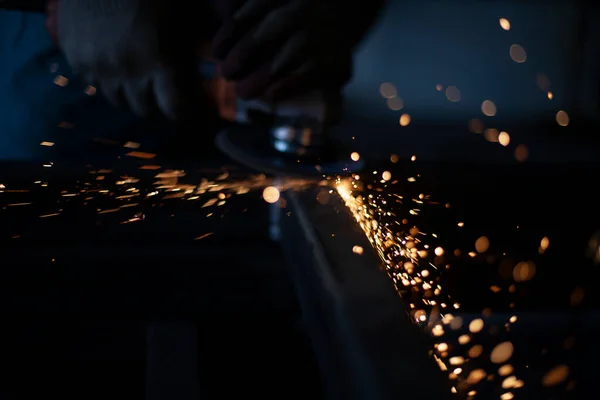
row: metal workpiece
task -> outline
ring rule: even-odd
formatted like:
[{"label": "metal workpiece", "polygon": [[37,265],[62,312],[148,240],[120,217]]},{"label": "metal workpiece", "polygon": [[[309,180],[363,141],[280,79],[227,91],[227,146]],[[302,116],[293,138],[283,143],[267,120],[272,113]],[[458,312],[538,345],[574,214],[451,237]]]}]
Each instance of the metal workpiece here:
[{"label": "metal workpiece", "polygon": [[[385,272],[379,268],[379,260],[366,239],[339,201],[333,200],[327,206],[316,203],[313,190],[305,193],[289,192],[285,194],[288,212],[281,222],[281,243],[302,310],[308,335],[312,342],[329,398],[349,400],[426,399],[436,400],[450,398],[450,389],[435,362],[429,357],[426,337],[410,320],[402,301]],[[352,250],[353,246],[363,246],[363,254],[355,254]]]}]

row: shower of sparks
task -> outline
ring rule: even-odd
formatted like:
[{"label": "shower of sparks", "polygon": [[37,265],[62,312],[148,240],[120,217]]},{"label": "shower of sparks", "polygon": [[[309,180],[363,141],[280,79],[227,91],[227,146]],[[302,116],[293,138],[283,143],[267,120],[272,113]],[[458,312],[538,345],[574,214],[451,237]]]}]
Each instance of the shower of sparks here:
[{"label": "shower of sparks", "polygon": [[[318,185],[319,180],[293,178],[285,179],[268,177],[262,174],[237,176],[225,170],[212,179],[204,178],[195,181],[187,178],[185,170],[161,170],[159,165],[151,168],[142,167],[141,170],[155,171],[154,179],[149,187],[147,179],[130,176],[116,176],[111,169],[99,169],[90,171],[88,180],[79,183],[71,188],[60,190],[58,194],[59,199],[56,203],[45,200],[42,208],[48,208],[39,214],[39,218],[44,219],[61,216],[67,202],[81,201],[86,207],[95,209],[97,216],[119,213],[122,217],[121,224],[143,221],[145,217],[142,211],[144,204],[155,205],[167,200],[183,200],[189,203],[197,203],[199,209],[205,209],[207,218],[213,216],[216,209],[224,207],[232,197],[263,191],[262,196],[267,203],[277,203],[280,198],[280,193],[289,190],[301,190]],[[14,208],[32,206],[35,202],[18,200],[32,197],[32,193],[41,188],[48,188],[50,183],[39,180],[32,183],[30,188],[13,188],[0,184],[0,192],[3,196],[1,206]],[[198,240],[210,236],[210,233],[194,238]]]},{"label": "shower of sparks", "polygon": [[[427,239],[435,239],[435,235],[422,232],[417,226],[408,227],[407,219],[394,214],[392,204],[396,202],[411,204],[406,217],[417,217],[430,201],[430,196],[422,194],[415,198],[401,196],[400,194],[375,188],[376,184],[382,184],[386,187],[399,181],[391,182],[392,174],[386,171],[381,176],[381,180],[365,184],[359,175],[337,179],[337,192],[378,254],[388,274],[401,294],[408,292],[413,294],[408,300],[409,310],[414,322],[420,325],[436,339],[432,353],[440,368],[448,373],[449,379],[453,382],[452,393],[466,395],[471,399],[477,395],[476,385],[493,378],[493,373],[470,365],[469,361],[479,358],[485,352],[481,344],[472,345],[467,352],[468,358],[461,356],[449,356],[470,343],[474,335],[481,335],[484,329],[484,319],[474,319],[468,325],[468,333],[461,335],[453,344],[446,334],[448,330],[459,331],[464,325],[461,317],[453,317],[452,312],[461,306],[443,291],[440,267],[449,269],[449,265],[440,266],[435,262],[441,259],[446,250],[437,245],[432,252]],[[494,347],[489,354],[492,364],[502,364],[497,372],[502,377],[500,398],[506,400],[513,399],[515,390],[525,385],[523,381],[516,376],[512,365],[508,364],[514,349],[511,342],[503,342]],[[486,126],[481,119],[469,120],[469,131],[483,135],[485,140],[507,147],[511,144],[511,135],[507,132]],[[522,282],[532,279],[536,271],[536,265],[530,261],[524,261],[516,264],[511,274],[515,282]],[[404,100],[399,107],[390,103],[397,99],[398,92],[393,84],[387,82],[380,85],[380,95],[386,99],[391,110],[398,111],[404,107]],[[546,387],[565,381],[568,376],[568,366],[548,372],[541,383]],[[444,91],[447,99],[455,103],[461,101],[461,93],[457,86],[437,84],[435,89],[439,92]],[[513,44],[509,50],[510,59],[519,64],[527,62],[527,53],[521,45]],[[471,258],[487,252],[490,246],[489,238],[482,236],[475,243],[475,251],[465,252]],[[498,112],[497,106],[492,100],[484,100],[481,105],[481,113],[487,117],[494,117]],[[554,98],[548,77],[541,73],[537,78],[538,87],[546,93],[549,100]],[[514,150],[514,157],[519,162],[525,162],[529,157],[529,148],[524,144],[517,144]],[[590,241],[589,255],[596,260],[600,260],[600,239],[596,238]],[[566,111],[561,110],[556,113],[556,124],[564,127],[569,125],[570,119]],[[402,114],[398,117],[400,126],[405,127],[411,123],[410,114]],[[499,18],[500,28],[506,31],[512,29],[508,18]],[[538,251],[542,255],[549,246],[549,239],[545,236],[541,241]],[[506,332],[518,319],[513,316],[503,325]],[[578,304],[584,296],[574,292],[571,303]],[[392,163],[398,163],[400,157],[394,154],[389,158]],[[496,285],[489,289],[496,294],[503,289]],[[455,249],[453,254],[458,257],[462,251]],[[407,182],[415,182],[415,177],[408,177]],[[462,221],[457,224],[458,228],[465,226]],[[358,152],[352,155],[358,160]],[[408,228],[399,231],[400,226]],[[356,254],[356,246],[352,249]]]},{"label": "shower of sparks", "polygon": [[[517,364],[517,372],[510,361],[515,350],[511,341],[504,341],[490,347],[484,347],[482,338],[489,334],[490,330],[498,328],[508,334],[512,325],[518,321],[517,315],[513,315],[499,326],[488,326],[486,320],[491,314],[491,309],[484,309],[481,318],[463,321],[463,316],[459,315],[460,306],[459,299],[445,292],[443,270],[451,267],[444,258],[445,249],[434,242],[439,242],[438,235],[421,231],[414,223],[428,207],[443,205],[432,200],[430,195],[424,194],[405,196],[400,195],[397,190],[389,190],[390,186],[402,181],[398,180],[392,182],[376,178],[368,182],[356,174],[349,177],[338,177],[335,183],[336,191],[366,236],[378,255],[388,275],[392,280],[399,294],[405,301],[412,320],[432,336],[434,343],[431,353],[441,370],[446,372],[453,385],[452,393],[474,398],[481,385],[499,385],[500,398],[511,399],[526,382],[517,375],[523,366]],[[516,264],[512,272],[515,283],[527,281],[535,277],[536,265],[530,261],[524,261]],[[542,382],[542,386],[551,386],[565,381],[569,374],[568,366],[559,366],[547,373]],[[474,243],[474,250],[467,255],[473,258],[490,250],[490,240],[485,236],[481,236]],[[539,243],[540,255],[550,246],[549,237],[542,237]],[[405,216],[396,214],[395,203],[409,207]],[[591,253],[596,254],[598,243],[594,239],[590,243]],[[572,294],[572,302],[580,302],[584,294]],[[362,255],[363,249],[354,245],[352,252]],[[493,285],[490,290],[496,294],[503,289]],[[465,225],[462,221],[457,224],[457,230]],[[496,372],[502,379],[493,379]],[[460,255],[460,251],[454,250],[454,256]]]}]

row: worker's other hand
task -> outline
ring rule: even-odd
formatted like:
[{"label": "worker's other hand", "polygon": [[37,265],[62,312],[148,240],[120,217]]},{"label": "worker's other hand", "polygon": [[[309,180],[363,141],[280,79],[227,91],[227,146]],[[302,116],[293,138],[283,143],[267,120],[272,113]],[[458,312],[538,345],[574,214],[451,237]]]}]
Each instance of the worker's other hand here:
[{"label": "worker's other hand", "polygon": [[236,81],[238,93],[243,98],[261,97],[271,101],[281,100],[314,89],[340,89],[352,76],[352,57],[354,48],[374,20],[383,0],[344,1],[340,0],[225,0],[220,2],[224,23],[213,39],[214,56],[222,61],[222,73],[225,78]]},{"label": "worker's other hand", "polygon": [[192,6],[195,2],[172,2],[168,0],[60,0],[56,5],[56,27],[58,43],[75,72],[89,83],[96,84],[112,104],[129,106],[137,115],[144,116],[158,108],[168,117],[177,119],[198,105],[202,93],[199,73],[197,69],[198,50],[200,42],[199,17]]}]

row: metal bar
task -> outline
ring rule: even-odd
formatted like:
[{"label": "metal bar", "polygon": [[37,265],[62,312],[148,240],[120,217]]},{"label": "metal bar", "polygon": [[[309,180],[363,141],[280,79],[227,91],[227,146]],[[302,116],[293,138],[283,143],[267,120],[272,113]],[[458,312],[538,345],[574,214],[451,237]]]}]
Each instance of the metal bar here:
[{"label": "metal bar", "polygon": [[[439,370],[428,356],[425,337],[411,321],[404,310],[402,302],[385,273],[379,269],[379,262],[363,234],[354,225],[346,212],[335,212],[344,206],[336,202],[327,206],[318,205],[314,200],[314,193],[300,194],[290,192],[286,194],[288,212],[282,222],[281,242],[295,286],[309,335],[313,343],[328,395],[330,399],[382,400],[403,398],[416,399],[449,399],[450,392]],[[365,249],[363,255],[354,254],[351,248],[358,244]]]}]

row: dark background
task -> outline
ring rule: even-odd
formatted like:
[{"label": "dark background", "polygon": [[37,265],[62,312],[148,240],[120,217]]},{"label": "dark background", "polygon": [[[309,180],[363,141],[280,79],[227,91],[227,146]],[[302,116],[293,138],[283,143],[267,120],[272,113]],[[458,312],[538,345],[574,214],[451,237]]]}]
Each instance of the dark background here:
[{"label": "dark background", "polygon": [[[498,277],[498,266],[483,256],[471,260],[459,257],[444,279],[447,290],[464,304],[463,317],[473,319],[489,306],[495,310],[490,325],[518,313],[520,322],[507,337],[520,346],[514,364],[526,382],[523,398],[581,398],[593,381],[592,370],[580,366],[595,359],[598,297],[594,294],[598,267],[588,255],[588,242],[599,228],[597,203],[598,143],[595,125],[598,115],[599,34],[592,28],[598,12],[579,2],[486,2],[464,1],[413,2],[391,1],[381,20],[357,54],[355,77],[346,90],[347,116],[335,133],[369,162],[367,171],[389,169],[395,177],[423,176],[415,188],[403,183],[385,188],[385,193],[429,193],[442,204],[452,202],[452,209],[430,206],[414,223],[440,233],[440,246],[470,251],[479,235],[489,236],[494,254],[511,253],[517,258],[537,257],[538,275],[532,282],[521,285],[516,298],[495,297],[489,290],[491,284],[509,285]],[[100,218],[76,201],[59,203],[67,211],[57,219],[40,221],[39,214],[53,208],[65,186],[89,181],[89,169],[113,169],[108,182],[139,173],[138,164],[122,164],[124,149],[114,145],[79,146],[70,136],[68,146],[43,149],[42,157],[58,165],[51,173],[36,163],[0,163],[0,184],[29,189],[38,178],[52,183],[52,192],[40,190],[2,197],[2,204],[34,200],[35,209],[7,207],[0,212],[3,311],[3,383],[8,398],[33,398],[44,392],[76,398],[143,397],[146,362],[145,328],[149,321],[164,323],[196,321],[199,327],[200,381],[205,391],[225,395],[262,393],[266,397],[280,396],[285,388],[315,399],[321,392],[321,383],[280,249],[268,240],[267,208],[258,191],[231,201],[224,218],[206,218],[206,210],[194,204],[167,202],[160,207],[145,209],[147,221],[133,227],[119,224],[125,216]],[[70,110],[72,118],[88,122],[68,132],[98,137],[141,142],[141,151],[156,151],[162,167],[200,170],[209,164],[213,172],[197,172],[188,178],[193,184],[231,162],[211,145],[218,126],[204,119],[185,127],[147,122],[126,130],[111,130],[111,119],[101,118],[103,109],[89,110],[82,106]],[[487,127],[509,131],[512,143],[506,147],[487,141],[482,135],[469,132],[468,120],[479,117]],[[541,375],[562,362],[571,366],[572,378],[556,388],[540,390]],[[392,82],[405,105],[403,111],[391,111],[380,93],[381,83]],[[527,50],[527,61],[520,65],[509,59],[509,47],[516,42]],[[452,104],[435,85],[457,85],[462,101]],[[554,97],[552,101],[536,84],[536,75],[547,74]],[[497,104],[497,117],[484,117],[480,110],[481,101],[489,99]],[[572,118],[569,127],[558,127],[553,116],[563,108]],[[514,158],[518,144],[527,145],[530,157],[523,163]],[[585,290],[584,301],[574,308],[570,297],[577,286]],[[536,250],[543,236],[550,237],[550,250],[541,258]],[[411,125],[402,128],[397,122],[402,112],[412,115]],[[575,352],[565,352],[564,339],[575,335]],[[497,398],[500,393],[490,385],[480,398]],[[498,18],[507,18],[513,27],[507,33],[499,27]],[[211,230],[217,233],[204,241],[194,242],[194,238]],[[492,347],[501,337],[492,335],[481,340]],[[146,190],[152,190],[152,172],[147,173]],[[388,162],[391,153],[399,155],[399,164]],[[466,221],[465,229],[457,232],[456,221]],[[73,168],[68,163],[74,159],[84,162]],[[566,390],[572,379],[578,391]]]}]

